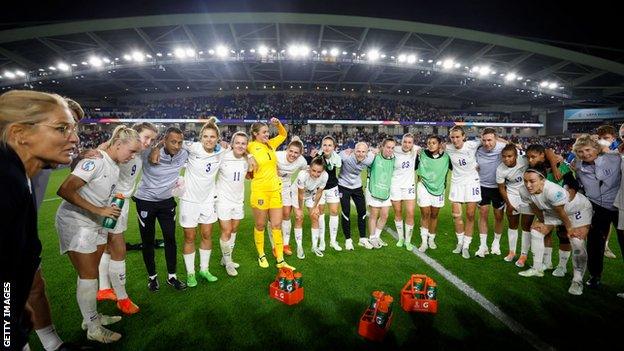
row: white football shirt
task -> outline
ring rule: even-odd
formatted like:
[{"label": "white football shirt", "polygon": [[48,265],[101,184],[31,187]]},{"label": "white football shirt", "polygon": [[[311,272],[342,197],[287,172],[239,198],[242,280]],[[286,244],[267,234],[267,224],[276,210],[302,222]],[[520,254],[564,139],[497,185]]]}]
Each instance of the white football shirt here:
[{"label": "white football shirt", "polygon": [[287,151],[278,151],[276,152],[278,164],[278,175],[281,179],[283,188],[291,186],[292,182],[291,179],[293,174],[297,173],[300,170],[304,170],[308,168],[306,160],[303,156],[299,156],[294,162],[290,163],[287,159]]},{"label": "white football shirt", "polygon": [[524,187],[524,183],[523,176],[528,166],[528,162],[525,156],[518,156],[515,167],[509,167],[502,163],[497,167],[496,174],[496,180],[497,184],[505,184],[508,195],[512,195],[519,196],[520,189]]},{"label": "white football shirt", "polygon": [[185,142],[183,148],[189,151],[184,179],[185,183],[185,192],[180,198],[186,201],[202,204],[214,200],[216,196],[216,180],[224,150],[219,146],[211,153],[206,152],[204,148],[200,142]]},{"label": "white football shirt", "polygon": [[453,144],[447,144],[445,152],[449,155],[453,169],[452,172],[451,182],[458,184],[469,182],[478,181],[479,177],[477,169],[476,152],[477,148],[481,145],[481,142],[476,140],[471,140],[465,142],[461,149],[457,149]]},{"label": "white football shirt", "polygon": [[304,199],[309,199],[315,197],[316,193],[319,188],[325,188],[328,179],[328,175],[326,171],[323,171],[321,175],[316,179],[311,177],[308,171],[304,171],[299,173],[296,180],[296,185],[298,189],[304,189]]},{"label": "white football shirt", "polygon": [[531,195],[525,187],[520,188],[520,194],[522,201],[528,204],[532,203],[550,217],[557,217],[557,215],[553,209],[556,206],[563,206],[569,202],[569,196],[567,191],[562,187],[550,181],[546,180],[543,191],[539,194],[535,194]]},{"label": "white football shirt", "polygon": [[415,144],[410,152],[406,152],[403,151],[401,146],[395,146],[394,153],[395,159],[394,170],[391,183],[392,187],[401,188],[409,188],[414,186],[415,182],[415,164],[418,153],[421,148]]},{"label": "white football shirt", "polygon": [[248,170],[248,163],[246,157],[236,158],[232,150],[228,150],[223,153],[216,183],[217,191],[217,201],[220,203],[229,203],[233,205],[241,205],[244,203],[245,177]]}]

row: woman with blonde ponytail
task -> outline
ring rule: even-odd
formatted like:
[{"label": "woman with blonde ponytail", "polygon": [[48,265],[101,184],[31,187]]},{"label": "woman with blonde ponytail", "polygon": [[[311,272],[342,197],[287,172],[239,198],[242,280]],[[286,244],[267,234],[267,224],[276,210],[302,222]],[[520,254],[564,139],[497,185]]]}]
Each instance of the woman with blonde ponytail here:
[{"label": "woman with blonde ponytail", "polygon": [[183,250],[183,256],[187,274],[187,287],[197,287],[197,279],[195,275],[195,242],[196,230],[199,224],[201,235],[201,241],[199,250],[200,256],[200,267],[199,276],[210,282],[214,282],[218,280],[216,276],[212,275],[209,271],[209,263],[212,250],[212,226],[218,219],[216,209],[216,179],[222,159],[224,149],[218,143],[220,136],[215,117],[210,117],[201,129],[199,142],[185,142],[182,147],[189,152],[189,156],[184,177],[185,189],[179,200],[180,212],[179,223],[183,227],[185,239]]},{"label": "woman with blonde ponytail", "polygon": [[[127,276],[125,260],[126,252],[126,244],[123,234],[127,228],[128,217],[130,205],[130,199],[134,192],[136,181],[142,168],[143,161],[149,153],[149,148],[158,134],[158,128],[149,122],[134,124],[131,128],[138,133],[141,157],[135,157],[129,162],[119,165],[119,178],[116,188],[116,193],[120,193],[129,200],[125,201],[115,227],[109,230],[106,249],[100,261],[99,268],[99,289],[97,295],[97,301],[110,300],[115,301],[119,310],[126,314],[133,314],[139,312],[139,308],[129,297],[126,291],[125,286]],[[111,144],[107,142],[99,146],[103,151]]]},{"label": "woman with blonde ponytail", "polygon": [[139,135],[135,130],[124,126],[118,126],[114,131],[106,149],[100,151],[102,158],[81,160],[56,192],[63,200],[57,211],[55,224],[59,237],[61,254],[66,253],[78,274],[77,291],[77,300],[83,319],[82,328],[87,331],[87,339],[105,343],[111,343],[119,340],[121,335],[105,328],[103,326],[119,321],[121,317],[111,317],[98,314],[96,299],[98,288],[98,266],[107,241],[107,234],[102,225],[105,218],[118,218],[122,210],[109,204],[115,194],[119,175],[119,165],[130,162],[140,149]]}]

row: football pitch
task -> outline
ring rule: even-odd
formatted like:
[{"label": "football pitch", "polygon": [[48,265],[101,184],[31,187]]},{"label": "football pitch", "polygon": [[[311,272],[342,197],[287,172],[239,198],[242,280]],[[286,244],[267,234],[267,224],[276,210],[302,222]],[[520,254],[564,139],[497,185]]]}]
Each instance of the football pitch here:
[{"label": "football pitch", "polygon": [[[119,342],[107,346],[86,341],[86,333],[80,329],[81,317],[76,300],[76,274],[67,257],[59,254],[58,237],[54,228],[55,213],[60,201],[55,192],[68,173],[66,169],[53,172],[39,214],[39,234],[44,247],[42,267],[52,308],[53,321],[63,340],[83,343],[110,350],[299,349],[450,349],[486,349],[525,350],[533,348],[579,349],[585,345],[597,349],[622,344],[619,333],[624,323],[624,300],[616,297],[616,293],[624,291],[624,267],[615,236],[611,240],[611,246],[618,259],[605,259],[602,288],[598,290],[585,289],[582,296],[571,296],[567,291],[570,283],[571,261],[565,278],[555,278],[548,270],[543,278],[525,278],[518,275],[519,268],[503,260],[504,255],[465,259],[451,252],[456,243],[448,200],[440,215],[436,250],[427,250],[425,258],[395,246],[393,214],[382,237],[390,246],[377,250],[367,250],[356,245],[354,251],[335,252],[329,246],[321,259],[310,251],[309,221],[304,224],[304,243],[306,258],[287,257],[287,261],[303,274],[305,297],[298,305],[288,306],[268,297],[268,286],[278,272],[272,264],[268,270],[258,267],[253,240],[251,210],[246,204],[246,217],[239,228],[233,257],[240,265],[238,277],[229,277],[220,265],[219,230],[215,223],[210,271],[220,279],[215,284],[200,280],[197,287],[180,292],[167,285],[164,251],[157,248],[156,258],[161,288],[157,293],[148,292],[146,272],[140,251],[129,251],[127,258],[127,291],[142,311],[126,318],[109,328],[124,335]],[[394,297],[394,318],[389,332],[382,343],[367,342],[358,335],[358,323],[373,290],[383,290]],[[400,309],[400,290],[413,273],[425,274],[436,280],[438,287],[438,314],[409,314]],[[132,243],[140,242],[133,202],[125,240]],[[185,281],[186,277],[181,251],[183,242],[182,228],[178,225],[176,235],[178,246],[178,277]],[[112,301],[98,303],[99,312],[106,314],[120,314]],[[418,232],[419,215],[417,210],[416,223],[412,244],[421,244]],[[43,349],[33,332],[30,345],[34,349]],[[476,232],[470,255],[478,249],[478,230]],[[503,254],[507,253],[507,237],[504,233],[501,244]],[[557,245],[553,246],[553,263],[558,263]],[[267,236],[265,247],[270,263],[270,243]],[[344,236],[339,228],[338,239],[344,249]],[[357,238],[356,222],[352,220],[352,234]],[[290,243],[294,250],[294,234]],[[162,238],[158,228],[157,237]]]}]

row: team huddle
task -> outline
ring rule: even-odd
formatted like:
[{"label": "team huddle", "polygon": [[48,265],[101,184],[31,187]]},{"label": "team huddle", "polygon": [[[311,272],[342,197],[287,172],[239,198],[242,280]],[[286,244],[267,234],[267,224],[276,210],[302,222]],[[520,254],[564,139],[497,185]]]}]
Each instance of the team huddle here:
[{"label": "team huddle", "polygon": [[[477,140],[467,140],[463,129],[457,126],[450,129],[448,144],[438,135],[427,136],[425,148],[417,146],[414,134],[404,134],[400,142],[388,137],[376,149],[361,141],[353,148],[338,152],[336,140],[331,136],[324,137],[319,149],[304,156],[304,144],[294,136],[283,151],[277,151],[287,138],[287,129],[274,117],[270,122],[279,132],[271,139],[267,123],[252,124],[250,135],[237,131],[227,143],[219,140],[220,131],[212,117],[201,129],[198,142],[185,141],[181,130],[172,127],[166,130],[161,141],[155,143],[159,130],[147,121],[131,127],[118,126],[110,139],[93,151],[84,153],[57,192],[64,199],[57,212],[56,225],[62,254],[66,253],[78,274],[77,298],[88,339],[108,343],[119,340],[121,335],[103,327],[118,321],[122,317],[101,315],[97,311],[97,301],[113,300],[124,314],[134,314],[140,310],[126,293],[125,239],[131,198],[135,201],[149,291],[160,290],[154,251],[155,228],[157,219],[163,234],[168,284],[178,290],[198,286],[198,280],[217,281],[218,277],[210,273],[213,225],[219,221],[221,262],[229,276],[239,275],[233,255],[238,228],[245,214],[244,203],[248,200],[253,212],[254,228],[253,234],[259,267],[269,268],[264,241],[267,225],[276,267],[296,269],[284,260],[294,254],[289,242],[293,231],[298,259],[306,258],[303,223],[307,212],[310,220],[311,253],[322,258],[330,247],[335,251],[344,251],[337,237],[340,224],[345,238],[344,250],[355,250],[351,234],[351,206],[355,205],[359,236],[357,246],[367,249],[380,249],[388,245],[381,237],[392,207],[398,240],[396,246],[423,252],[437,249],[436,238],[440,210],[446,203],[447,173],[451,173],[448,194],[457,242],[454,253],[469,259],[478,208],[479,246],[474,256],[500,255],[505,215],[508,221],[508,251],[503,260],[524,268],[530,251],[533,255],[533,265],[518,273],[525,277],[542,277],[545,270],[552,269],[553,231],[559,238],[559,262],[552,273],[555,277],[564,277],[571,256],[573,271],[569,294],[582,295],[583,278],[588,267],[591,276],[586,285],[594,287],[600,284],[604,251],[611,223],[618,229],[618,237],[624,227],[624,192],[621,188],[621,158],[616,146],[616,132],[611,127],[597,140],[588,135],[578,137],[573,150],[577,159],[569,162],[539,144],[523,150],[499,137],[494,129],[486,128]],[[177,278],[175,229],[176,208],[178,221],[184,232],[183,258],[186,271],[186,282]],[[420,208],[419,245],[412,244],[416,205]],[[494,215],[494,240],[488,246],[488,218],[491,208]],[[199,268],[196,272],[196,237],[198,227],[201,237],[199,248]],[[121,208],[109,205],[116,194],[126,199]],[[102,224],[106,217],[117,219],[113,229],[104,228]],[[251,182],[250,199],[244,199],[246,178]],[[329,245],[326,244],[326,211],[329,215]],[[361,176],[365,170],[367,175],[365,187]]]}]

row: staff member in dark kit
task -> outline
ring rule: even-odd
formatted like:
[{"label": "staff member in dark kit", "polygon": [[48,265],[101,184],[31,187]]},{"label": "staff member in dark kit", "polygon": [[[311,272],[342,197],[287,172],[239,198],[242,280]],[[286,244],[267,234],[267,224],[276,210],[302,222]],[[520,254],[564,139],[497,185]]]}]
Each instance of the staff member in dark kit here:
[{"label": "staff member in dark kit", "polygon": [[606,238],[612,223],[616,228],[618,224],[618,209],[613,205],[620,186],[621,178],[621,172],[620,168],[621,160],[620,154],[602,153],[602,147],[588,135],[584,135],[576,139],[573,150],[581,162],[577,161],[576,170],[577,179],[583,186],[586,197],[590,200],[593,207],[594,213],[587,239],[588,261],[588,268],[590,275],[587,285],[591,288],[596,288],[600,286]]},{"label": "staff member in dark kit", "polygon": [[3,312],[9,311],[9,315],[3,314],[3,326],[8,329],[8,334],[3,337],[2,347],[13,350],[22,349],[27,343],[30,326],[30,314],[25,312],[25,307],[35,275],[39,269],[42,246],[38,237],[36,201],[30,180],[46,166],[52,164],[70,164],[71,155],[79,140],[76,131],[77,124],[65,99],[57,95],[33,91],[22,91],[14,90],[0,96],[0,195],[0,220],[4,223],[0,236],[0,285],[3,292]]},{"label": "staff member in dark kit", "polygon": [[[165,245],[165,255],[168,273],[167,283],[177,290],[186,290],[186,284],[178,279],[176,273],[176,258],[177,248],[175,238],[175,213],[176,203],[172,194],[178,180],[180,170],[184,165],[189,155],[188,151],[182,149],[183,134],[180,129],[172,127],[166,130],[163,140],[156,147],[145,151],[155,157],[152,161],[149,157],[143,157],[143,174],[137,190],[133,198],[136,203],[140,233],[143,245],[142,249],[143,257],[148,273],[148,289],[153,292],[159,290],[154,253],[155,225],[157,218],[161,228]],[[151,162],[158,159],[156,164]]]}]

